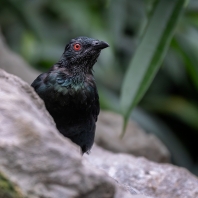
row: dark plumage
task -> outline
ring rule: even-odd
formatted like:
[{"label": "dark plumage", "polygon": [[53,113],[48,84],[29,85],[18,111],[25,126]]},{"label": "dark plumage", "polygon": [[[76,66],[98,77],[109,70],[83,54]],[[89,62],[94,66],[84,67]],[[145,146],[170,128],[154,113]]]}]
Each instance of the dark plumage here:
[{"label": "dark plumage", "polygon": [[92,71],[93,66],[96,62],[102,49],[108,47],[107,43],[95,39],[84,37],[77,37],[79,38],[72,39],[68,45],[66,45],[64,52],[58,63],[55,64],[49,71],[38,76],[32,84],[32,86],[40,97],[44,100],[47,109],[53,118],[60,133],[69,138],[75,143],[81,147],[83,153],[88,152],[91,148],[93,144],[95,133],[95,124],[100,110],[98,94]]}]

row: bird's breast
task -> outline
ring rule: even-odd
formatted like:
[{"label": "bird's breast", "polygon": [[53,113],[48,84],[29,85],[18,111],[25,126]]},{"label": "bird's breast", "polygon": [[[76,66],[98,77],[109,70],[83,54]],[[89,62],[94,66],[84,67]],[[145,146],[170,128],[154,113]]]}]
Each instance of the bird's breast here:
[{"label": "bird's breast", "polygon": [[96,98],[95,91],[96,88],[92,86],[85,82],[84,83],[76,84],[72,84],[65,86],[59,85],[61,84],[56,84],[56,86],[54,86],[54,89],[51,96],[55,102],[56,100],[59,105],[57,105],[61,107],[65,106],[69,106],[70,108],[74,107],[79,108],[89,108],[90,105],[94,102]]}]

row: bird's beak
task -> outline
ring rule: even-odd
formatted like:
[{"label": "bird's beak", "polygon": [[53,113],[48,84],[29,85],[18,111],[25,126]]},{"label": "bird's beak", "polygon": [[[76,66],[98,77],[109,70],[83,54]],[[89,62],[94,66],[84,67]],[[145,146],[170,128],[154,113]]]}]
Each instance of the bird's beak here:
[{"label": "bird's beak", "polygon": [[94,40],[93,45],[95,49],[100,49],[101,50],[105,48],[109,47],[109,44],[103,41],[97,41],[99,40],[95,41]]}]

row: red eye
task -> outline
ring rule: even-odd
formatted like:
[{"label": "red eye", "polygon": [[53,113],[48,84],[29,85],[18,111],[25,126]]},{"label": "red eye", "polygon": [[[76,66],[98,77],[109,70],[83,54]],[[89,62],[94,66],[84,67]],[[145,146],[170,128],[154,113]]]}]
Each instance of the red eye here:
[{"label": "red eye", "polygon": [[77,44],[74,44],[73,48],[75,51],[79,51],[81,49],[81,45],[79,43],[75,43]]}]

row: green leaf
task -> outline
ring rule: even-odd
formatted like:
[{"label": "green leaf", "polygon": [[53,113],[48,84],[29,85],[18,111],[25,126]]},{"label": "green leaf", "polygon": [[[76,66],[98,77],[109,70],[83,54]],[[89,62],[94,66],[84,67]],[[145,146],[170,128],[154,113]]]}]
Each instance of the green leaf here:
[{"label": "green leaf", "polygon": [[150,19],[147,27],[140,43],[137,49],[126,73],[123,84],[121,94],[121,110],[124,117],[125,124],[129,117],[131,111],[140,100],[148,88],[161,64],[166,52],[168,47],[179,18],[184,8],[185,0],[160,0],[157,4],[154,9],[153,14]]}]

